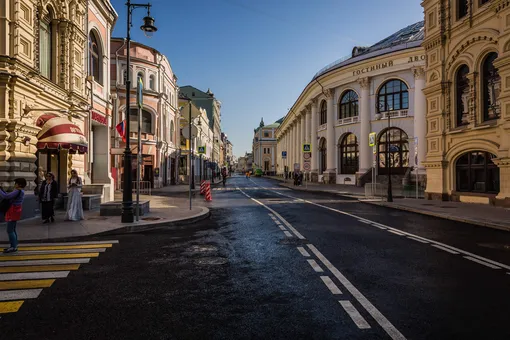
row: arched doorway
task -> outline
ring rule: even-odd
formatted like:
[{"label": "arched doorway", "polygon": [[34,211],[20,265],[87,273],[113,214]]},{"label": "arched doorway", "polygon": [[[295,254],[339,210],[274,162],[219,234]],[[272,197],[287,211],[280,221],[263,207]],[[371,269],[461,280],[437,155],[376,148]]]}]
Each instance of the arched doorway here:
[{"label": "arched doorway", "polygon": [[319,174],[321,174],[325,172],[327,168],[327,157],[326,140],[325,138],[321,138],[319,144]]},{"label": "arched doorway", "polygon": [[489,152],[479,151],[473,151],[461,155],[457,160],[455,165],[456,173],[456,190],[460,192],[492,193],[495,194],[499,193],[500,187],[500,171],[496,164],[494,164],[492,160],[497,157]]},{"label": "arched doorway", "polygon": [[339,173],[344,174],[355,174],[359,169],[359,152],[357,138],[353,133],[348,133],[341,139],[338,145]]},{"label": "arched doorway", "polygon": [[[378,147],[378,174],[388,174],[388,166],[391,166],[391,170],[393,174],[405,174],[409,165],[409,148],[408,135],[402,130],[395,127],[387,129],[380,133]],[[389,148],[389,162],[387,162],[388,150]]]}]

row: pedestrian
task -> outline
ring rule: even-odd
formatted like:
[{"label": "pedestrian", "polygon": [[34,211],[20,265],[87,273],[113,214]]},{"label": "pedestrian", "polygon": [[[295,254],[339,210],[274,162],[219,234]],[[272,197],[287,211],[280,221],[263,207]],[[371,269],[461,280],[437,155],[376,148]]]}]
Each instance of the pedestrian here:
[{"label": "pedestrian", "polygon": [[302,185],[303,177],[303,173],[300,171],[298,175],[298,185],[300,186]]},{"label": "pedestrian", "polygon": [[41,203],[41,212],[43,223],[54,222],[54,201],[58,195],[58,184],[55,180],[54,174],[50,172],[45,174],[46,180],[42,182],[39,191],[39,200]]},{"label": "pedestrian", "polygon": [[2,251],[5,253],[12,253],[18,251],[18,239],[16,229],[17,221],[21,219],[22,210],[22,206],[24,198],[24,189],[27,183],[24,178],[17,178],[14,182],[14,190],[9,193],[4,192],[4,190],[0,188],[0,197],[2,201],[0,210],[5,213],[5,220],[7,223],[7,232],[10,244],[10,246]]},{"label": "pedestrian", "polygon": [[84,219],[82,203],[81,197],[82,179],[78,176],[77,172],[74,168],[71,172],[71,176],[68,182],[68,201],[66,214],[65,219],[67,221],[78,221]]}]

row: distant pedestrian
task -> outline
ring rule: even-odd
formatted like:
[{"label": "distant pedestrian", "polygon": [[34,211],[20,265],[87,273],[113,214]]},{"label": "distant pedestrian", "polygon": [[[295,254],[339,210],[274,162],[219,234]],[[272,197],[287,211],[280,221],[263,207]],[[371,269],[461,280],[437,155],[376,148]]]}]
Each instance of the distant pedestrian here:
[{"label": "distant pedestrian", "polygon": [[303,173],[300,171],[298,175],[298,185],[300,186],[302,185],[303,177]]},{"label": "distant pedestrian", "polygon": [[7,223],[7,232],[10,244],[10,247],[4,249],[3,253],[12,253],[18,251],[18,239],[16,229],[17,221],[21,219],[22,210],[22,206],[24,198],[24,189],[27,183],[24,178],[17,178],[14,182],[14,190],[9,193],[4,192],[4,190],[0,188],[0,197],[2,201],[0,205],[0,209],[5,215],[5,220]]},{"label": "distant pedestrian", "polygon": [[54,201],[58,195],[58,184],[55,180],[55,176],[50,171],[46,175],[46,180],[42,182],[39,191],[39,199],[41,203],[41,212],[43,223],[54,222]]},{"label": "distant pedestrian", "polygon": [[68,182],[68,200],[67,209],[66,213],[65,220],[76,221],[82,220],[84,219],[82,202],[81,197],[82,179],[78,176],[77,171],[73,169],[71,172],[71,176]]}]

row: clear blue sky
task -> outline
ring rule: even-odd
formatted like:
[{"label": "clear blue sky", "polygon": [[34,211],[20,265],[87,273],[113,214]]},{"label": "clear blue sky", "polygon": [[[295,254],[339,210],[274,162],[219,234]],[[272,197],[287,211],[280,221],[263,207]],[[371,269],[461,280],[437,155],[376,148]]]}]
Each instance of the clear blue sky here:
[{"label": "clear blue sky", "polygon": [[[408,25],[424,19],[419,0],[251,0],[200,0],[190,1],[152,0],[152,11],[158,31],[150,40],[138,29],[146,12],[143,8],[134,11],[132,39],[155,48],[167,56],[177,77],[179,86],[191,85],[205,91],[209,88],[222,103],[222,128],[234,145],[234,155],[240,156],[250,149],[254,131],[263,116],[266,125],[284,116],[316,72],[326,65],[350,53],[355,45],[370,45]],[[126,37],[126,15],[125,0],[111,0],[119,16],[113,35],[117,37]],[[132,2],[145,3],[139,0]]]}]

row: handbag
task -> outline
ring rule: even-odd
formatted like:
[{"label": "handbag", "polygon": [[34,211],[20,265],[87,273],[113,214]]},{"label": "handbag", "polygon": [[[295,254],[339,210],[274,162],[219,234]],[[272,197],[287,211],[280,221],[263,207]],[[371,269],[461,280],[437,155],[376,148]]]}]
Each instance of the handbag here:
[{"label": "handbag", "polygon": [[5,214],[9,209],[13,201],[19,197],[21,193],[21,191],[20,189],[17,195],[14,199],[4,199],[0,201],[0,212]]}]

